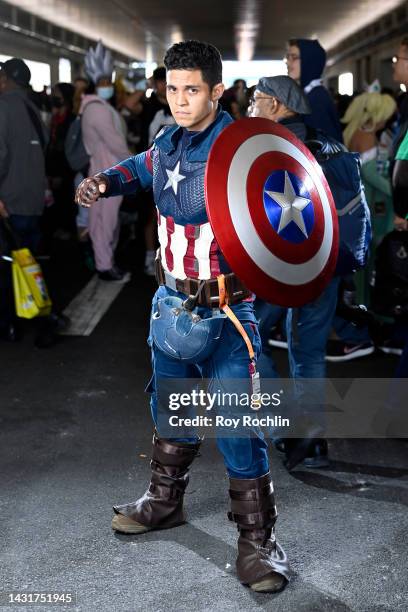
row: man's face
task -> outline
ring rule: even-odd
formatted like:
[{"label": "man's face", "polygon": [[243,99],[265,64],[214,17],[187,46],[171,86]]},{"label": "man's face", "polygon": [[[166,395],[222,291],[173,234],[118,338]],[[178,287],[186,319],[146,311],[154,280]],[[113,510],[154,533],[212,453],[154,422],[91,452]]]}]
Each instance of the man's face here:
[{"label": "man's face", "polygon": [[88,86],[88,82],[86,80],[82,79],[76,79],[74,83],[74,85],[76,92],[80,93],[84,93]]},{"label": "man's face", "polygon": [[273,97],[269,96],[262,92],[256,89],[253,95],[250,100],[250,105],[248,109],[248,117],[257,117],[262,118],[271,119],[271,106],[273,101]]},{"label": "man's face", "polygon": [[288,76],[296,80],[300,80],[301,72],[301,67],[300,50],[298,46],[294,45],[290,45],[287,50],[286,59],[287,64]]},{"label": "man's face", "polygon": [[208,84],[202,80],[202,71],[198,69],[196,70],[169,70],[167,73],[167,100],[169,104],[171,112],[175,120],[178,125],[192,131],[203,131],[214,119],[217,108],[217,102],[224,90],[224,86],[221,83],[214,86],[211,92]]},{"label": "man's face", "polygon": [[400,45],[397,52],[396,56],[394,56],[392,67],[393,69],[393,79],[396,83],[408,85],[408,47]]}]

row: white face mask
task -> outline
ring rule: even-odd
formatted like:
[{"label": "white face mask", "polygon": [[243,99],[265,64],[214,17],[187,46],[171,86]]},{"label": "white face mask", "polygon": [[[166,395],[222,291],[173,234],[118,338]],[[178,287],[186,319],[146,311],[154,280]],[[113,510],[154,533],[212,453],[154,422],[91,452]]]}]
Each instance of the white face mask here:
[{"label": "white face mask", "polygon": [[105,100],[108,100],[113,96],[114,92],[114,87],[112,86],[105,86],[101,87],[98,87],[96,91],[97,91],[97,95],[101,98]]}]

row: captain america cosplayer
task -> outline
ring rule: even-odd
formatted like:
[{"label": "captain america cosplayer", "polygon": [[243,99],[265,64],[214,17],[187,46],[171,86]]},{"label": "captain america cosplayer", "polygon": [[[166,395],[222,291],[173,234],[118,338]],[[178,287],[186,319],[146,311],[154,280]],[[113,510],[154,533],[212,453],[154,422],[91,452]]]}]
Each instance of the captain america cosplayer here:
[{"label": "captain america cosplayer", "polygon": [[[233,121],[219,106],[218,102],[224,90],[222,82],[222,61],[219,51],[211,45],[197,41],[186,41],[174,45],[167,51],[164,61],[167,72],[167,97],[176,125],[164,128],[148,151],[129,158],[102,173],[84,180],[78,188],[76,198],[77,204],[90,207],[101,197],[132,193],[152,187],[157,208],[159,244],[158,278],[160,285],[153,299],[152,313],[156,312],[158,301],[170,296],[185,299],[195,294],[198,301],[198,314],[203,318],[211,317],[215,307],[221,307],[220,278],[224,279],[230,307],[253,348],[256,360],[261,348],[257,322],[254,313],[252,295],[229,268],[215,239],[206,212],[204,186],[206,164],[211,147],[220,132]],[[239,580],[256,592],[274,592],[282,590],[290,579],[290,570],[286,555],[275,539],[274,528],[277,515],[265,441],[262,432],[249,430],[238,437],[217,437],[217,445],[223,456],[230,482],[231,511],[228,515],[239,530],[237,569]],[[156,432],[153,438],[151,482],[145,494],[135,502],[114,507],[113,529],[122,533],[137,534],[156,529],[170,528],[184,523],[183,497],[189,479],[188,469],[199,450],[201,440],[197,437],[178,439],[161,438]],[[219,338],[210,355],[196,363],[186,363],[163,352],[149,336],[152,355],[153,376],[150,384],[152,417],[157,427],[157,398],[160,381],[171,378],[180,379],[204,377],[216,383],[231,379],[244,379],[250,384],[251,362],[246,344],[232,321],[226,317]]]}]

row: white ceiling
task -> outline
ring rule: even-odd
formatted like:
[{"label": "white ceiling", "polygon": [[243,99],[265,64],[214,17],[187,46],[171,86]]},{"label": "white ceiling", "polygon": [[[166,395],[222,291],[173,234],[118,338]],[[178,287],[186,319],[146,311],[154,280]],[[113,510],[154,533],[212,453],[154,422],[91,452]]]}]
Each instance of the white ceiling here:
[{"label": "white ceiling", "polygon": [[265,59],[278,59],[282,57],[287,39],[293,37],[318,37],[325,48],[329,49],[348,36],[404,2],[404,0],[312,0],[302,3],[296,0],[89,0],[6,0],[11,4],[18,6],[58,25],[75,31],[94,40],[101,38],[109,46],[135,59],[151,61],[160,60],[165,50],[171,43],[184,38],[197,38],[211,42],[219,47],[226,58],[235,60],[237,51],[241,57],[255,57]]}]

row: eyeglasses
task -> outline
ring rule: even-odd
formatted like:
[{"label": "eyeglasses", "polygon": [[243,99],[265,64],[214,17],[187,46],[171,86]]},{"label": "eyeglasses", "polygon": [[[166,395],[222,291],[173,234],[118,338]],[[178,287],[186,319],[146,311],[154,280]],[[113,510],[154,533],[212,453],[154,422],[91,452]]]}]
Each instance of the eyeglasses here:
[{"label": "eyeglasses", "polygon": [[292,61],[299,60],[301,56],[294,53],[287,53],[285,56],[285,61]]},{"label": "eyeglasses", "polygon": [[408,61],[408,58],[407,58],[400,56],[395,55],[395,56],[392,57],[392,63],[395,64],[400,60]]},{"label": "eyeglasses", "polygon": [[273,98],[269,96],[255,96],[257,97],[252,96],[251,97],[249,100],[249,105],[252,106],[259,100],[261,99],[265,99],[272,100]]}]

